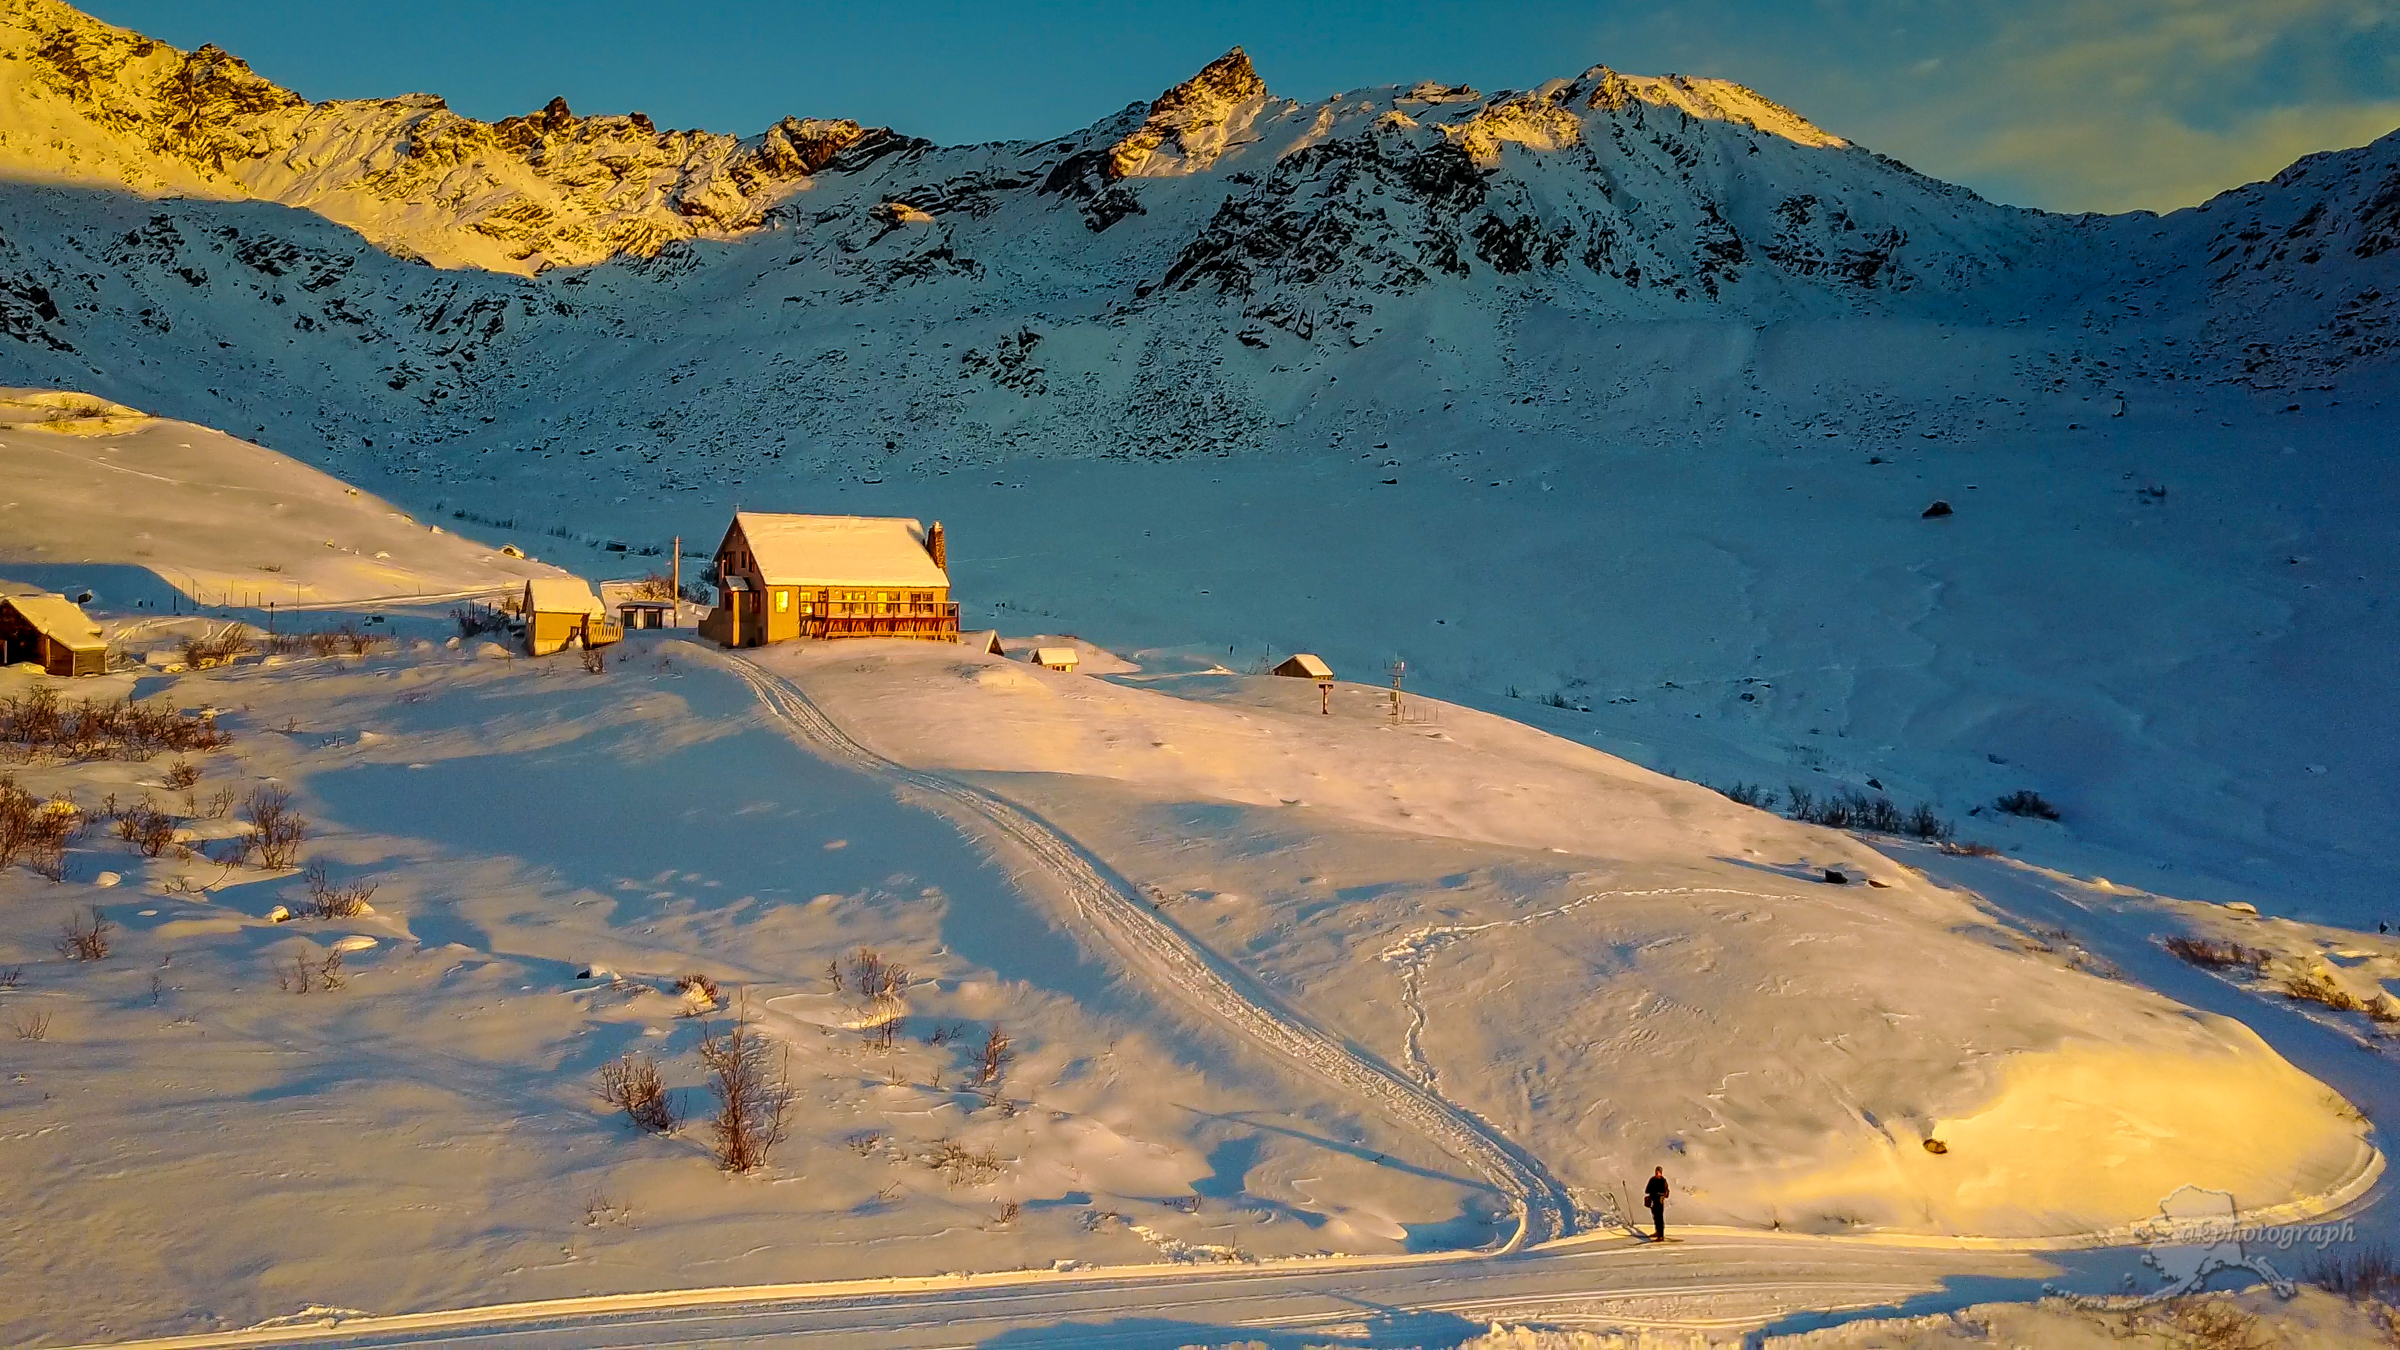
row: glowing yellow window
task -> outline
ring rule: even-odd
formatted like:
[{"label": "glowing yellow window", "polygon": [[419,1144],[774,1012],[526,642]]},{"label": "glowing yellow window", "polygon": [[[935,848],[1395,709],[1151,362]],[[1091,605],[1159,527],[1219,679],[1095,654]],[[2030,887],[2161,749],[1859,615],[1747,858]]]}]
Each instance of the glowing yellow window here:
[{"label": "glowing yellow window", "polygon": [[776,594],[776,611],[781,612],[788,611],[790,606],[790,591],[778,590]]}]

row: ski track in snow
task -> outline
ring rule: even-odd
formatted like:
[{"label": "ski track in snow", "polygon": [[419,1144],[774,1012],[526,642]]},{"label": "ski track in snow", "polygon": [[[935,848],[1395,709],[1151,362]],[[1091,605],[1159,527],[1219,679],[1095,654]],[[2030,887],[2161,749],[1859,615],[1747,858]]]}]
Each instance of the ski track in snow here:
[{"label": "ski track in snow", "polygon": [[1519,1223],[1499,1251],[1510,1252],[1572,1233],[1578,1209],[1566,1188],[1536,1159],[1491,1125],[1286,1006],[1239,968],[1214,955],[1162,919],[1126,887],[1107,878],[1071,840],[1022,808],[986,790],[891,761],[859,744],[791,682],[741,657],[723,656],[723,662],[751,687],[770,714],[826,756],[878,777],[966,807],[1022,846],[1061,883],[1081,917],[1134,967],[1259,1045],[1372,1105],[1483,1175],[1514,1209]]}]

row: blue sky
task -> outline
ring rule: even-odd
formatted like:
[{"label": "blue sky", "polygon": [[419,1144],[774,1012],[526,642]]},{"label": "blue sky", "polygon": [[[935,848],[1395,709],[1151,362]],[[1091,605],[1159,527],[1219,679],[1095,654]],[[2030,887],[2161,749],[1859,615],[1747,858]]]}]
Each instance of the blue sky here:
[{"label": "blue sky", "polygon": [[2066,210],[2169,209],[2273,172],[2307,151],[2360,144],[2400,127],[2400,5],[2388,0],[1839,0],[1681,0],[1677,3],[1260,3],[961,3],[937,0],[885,7],[758,0],[508,0],[86,0],[96,16],[187,48],[212,40],[311,99],[436,92],[462,113],[488,119],[530,110],[562,94],[578,112],[646,111],[663,125],[753,133],[782,115],[845,116],[946,142],[1042,137],[1076,129],[1182,79],[1232,45],[1243,44],[1274,91],[1303,101],[1362,86],[1435,78],[1490,90],[1527,86],[1602,62],[1628,72],[1717,75],[1747,83],[1833,131],[2001,201]]}]

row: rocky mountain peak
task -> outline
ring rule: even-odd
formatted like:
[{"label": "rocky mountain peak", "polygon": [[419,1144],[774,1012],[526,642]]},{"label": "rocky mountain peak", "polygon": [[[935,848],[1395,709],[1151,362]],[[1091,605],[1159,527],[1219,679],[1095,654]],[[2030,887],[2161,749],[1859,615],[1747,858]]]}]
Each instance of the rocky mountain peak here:
[{"label": "rocky mountain peak", "polygon": [[1215,162],[1241,127],[1248,126],[1268,100],[1268,89],[1238,45],[1186,81],[1163,92],[1152,104],[1150,114],[1140,129],[1111,146],[1105,172],[1110,179],[1169,176],[1203,171]]},{"label": "rocky mountain peak", "polygon": [[0,60],[19,62],[24,77],[0,89],[0,170],[21,177],[99,185],[142,193],[251,197],[306,208],[358,231],[386,250],[443,265],[520,272],[600,261],[619,254],[649,255],[676,239],[735,236],[762,225],[765,213],[866,134],[855,122],[787,118],[756,138],[660,130],[643,114],[578,117],[561,96],[535,112],[488,124],[458,115],[437,98],[422,95],[315,103],[256,74],[244,61],[212,44],[187,52],[92,18],[56,0],[0,0]]}]

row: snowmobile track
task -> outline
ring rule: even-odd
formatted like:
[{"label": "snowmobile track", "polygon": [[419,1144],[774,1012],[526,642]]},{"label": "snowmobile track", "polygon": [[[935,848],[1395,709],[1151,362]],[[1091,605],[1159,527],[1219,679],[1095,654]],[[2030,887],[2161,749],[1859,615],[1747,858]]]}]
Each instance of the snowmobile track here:
[{"label": "snowmobile track", "polygon": [[829,757],[874,776],[965,806],[1031,853],[1064,887],[1079,915],[1130,963],[1257,1044],[1368,1103],[1477,1171],[1508,1199],[1518,1219],[1514,1233],[1496,1250],[1506,1253],[1570,1234],[1578,1211],[1567,1189],[1536,1159],[1488,1123],[1413,1081],[1371,1052],[1314,1023],[1238,968],[1187,937],[1061,832],[996,794],[953,779],[900,765],[860,745],[792,683],[741,657],[723,656],[725,663],[751,687],[771,714]]}]

